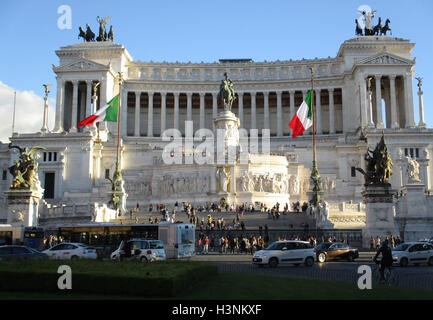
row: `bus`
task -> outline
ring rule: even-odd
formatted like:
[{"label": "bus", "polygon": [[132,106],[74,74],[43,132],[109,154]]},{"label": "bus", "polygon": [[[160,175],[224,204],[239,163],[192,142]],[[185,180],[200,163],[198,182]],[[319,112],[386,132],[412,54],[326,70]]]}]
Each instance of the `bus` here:
[{"label": "bus", "polygon": [[68,226],[63,226],[58,229],[58,237],[64,241],[82,243],[96,248],[100,250],[103,257],[109,257],[112,252],[117,249],[122,240],[127,240],[135,238],[150,239],[154,239],[163,241],[167,258],[185,258],[195,256],[195,224],[184,223],[137,224],[98,223],[80,223]]},{"label": "bus", "polygon": [[4,224],[0,226],[0,245],[24,245],[39,251],[43,250],[44,240],[44,227],[35,227],[15,226]]}]

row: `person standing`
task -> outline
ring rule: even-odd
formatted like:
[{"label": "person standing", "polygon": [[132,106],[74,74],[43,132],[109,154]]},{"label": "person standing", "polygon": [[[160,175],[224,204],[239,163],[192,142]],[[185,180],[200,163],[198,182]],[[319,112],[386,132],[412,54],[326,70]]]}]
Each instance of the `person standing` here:
[{"label": "person standing", "polygon": [[203,254],[208,254],[209,245],[209,241],[208,236],[206,236],[203,242],[204,247],[203,250]]}]

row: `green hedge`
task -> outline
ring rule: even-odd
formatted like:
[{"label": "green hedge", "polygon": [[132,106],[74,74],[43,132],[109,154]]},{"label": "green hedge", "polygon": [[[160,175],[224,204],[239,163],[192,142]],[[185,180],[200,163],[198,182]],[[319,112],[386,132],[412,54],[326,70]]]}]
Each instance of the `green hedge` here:
[{"label": "green hedge", "polygon": [[[153,297],[172,297],[204,280],[208,279],[217,273],[217,267],[197,262],[168,260],[162,262],[144,263],[133,261],[129,262],[93,261],[84,260],[74,261],[64,261],[46,260],[44,261],[26,261],[0,262],[0,291],[7,292],[35,292],[82,293],[116,295],[127,295]],[[71,267],[72,273],[72,290],[60,290],[57,286],[58,279],[63,274],[58,274],[57,270],[60,265],[67,265]]]}]

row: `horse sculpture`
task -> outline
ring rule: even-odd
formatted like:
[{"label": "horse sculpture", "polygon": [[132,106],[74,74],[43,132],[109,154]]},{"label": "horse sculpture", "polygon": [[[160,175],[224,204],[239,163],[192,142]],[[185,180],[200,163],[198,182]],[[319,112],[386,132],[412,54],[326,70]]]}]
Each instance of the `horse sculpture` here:
[{"label": "horse sculpture", "polygon": [[90,28],[89,24],[86,24],[86,41],[90,42],[91,41],[95,41],[95,32],[94,34]]},{"label": "horse sculpture", "polygon": [[78,40],[80,37],[83,38],[83,41],[87,41],[86,37],[86,33],[81,26],[79,27],[79,31]]},{"label": "horse sculpture", "polygon": [[379,35],[379,34],[382,29],[382,21],[380,16],[378,22],[378,23],[373,29],[373,35]]},{"label": "horse sculpture", "polygon": [[355,31],[356,36],[362,36],[363,34],[362,29],[359,24],[358,19],[355,19],[356,28]]},{"label": "horse sculpture", "polygon": [[392,31],[390,27],[389,28],[390,21],[391,20],[387,19],[384,26],[380,31],[380,35],[386,35],[387,31],[390,31],[391,36],[392,35]]},{"label": "horse sculpture", "polygon": [[112,42],[114,41],[114,37],[113,26],[110,26],[110,29],[108,35],[108,40]]}]

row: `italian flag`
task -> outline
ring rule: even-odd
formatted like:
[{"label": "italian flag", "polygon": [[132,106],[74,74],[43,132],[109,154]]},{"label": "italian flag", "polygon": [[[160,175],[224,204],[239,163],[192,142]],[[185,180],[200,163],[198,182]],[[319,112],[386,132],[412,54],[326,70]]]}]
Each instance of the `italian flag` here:
[{"label": "italian flag", "polygon": [[101,108],[96,112],[83,120],[77,125],[79,129],[80,128],[85,125],[89,126],[90,127],[93,123],[102,121],[117,122],[117,119],[119,107],[119,95],[116,95],[114,98],[109,101],[106,105]]},{"label": "italian flag", "polygon": [[299,108],[296,114],[290,122],[289,126],[293,131],[292,137],[295,138],[309,128],[313,124],[312,115],[313,115],[312,108],[312,91],[310,90],[307,95],[305,99]]}]

